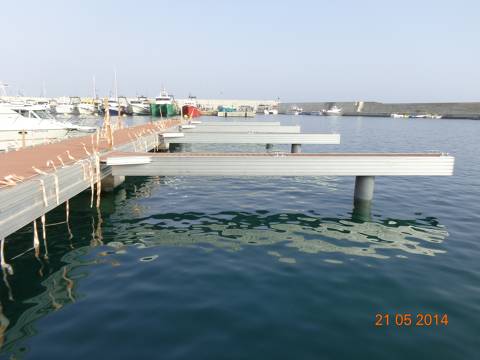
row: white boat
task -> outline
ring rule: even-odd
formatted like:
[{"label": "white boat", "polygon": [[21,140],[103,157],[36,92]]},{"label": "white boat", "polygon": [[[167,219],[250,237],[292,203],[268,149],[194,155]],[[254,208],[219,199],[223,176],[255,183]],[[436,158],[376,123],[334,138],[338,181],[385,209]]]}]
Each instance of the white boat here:
[{"label": "white boat", "polygon": [[119,116],[132,115],[132,109],[131,105],[127,99],[126,97],[119,97],[115,98],[111,98],[108,100],[108,104],[109,114],[112,116]]},{"label": "white boat", "polygon": [[15,105],[0,103],[0,150],[4,151],[13,148],[17,148],[25,146],[31,146],[62,139],[68,137],[93,132],[97,129],[96,128],[77,125],[67,122],[61,122],[52,117],[42,106]]},{"label": "white boat", "polygon": [[392,113],[391,116],[393,118],[409,118],[409,115],[407,114]]},{"label": "white boat", "polygon": [[64,116],[78,115],[79,113],[78,104],[80,103],[80,99],[77,97],[71,97],[69,98],[63,97],[56,100],[55,111],[57,115],[66,115]]},{"label": "white boat", "polygon": [[133,115],[150,115],[150,103],[146,97],[138,97],[135,99],[129,100],[130,105],[132,109]]},{"label": "white boat", "polygon": [[328,116],[339,116],[343,114],[343,110],[335,105],[336,106],[334,106],[327,110],[322,110],[323,115]]},{"label": "white boat", "polygon": [[98,113],[96,105],[92,103],[80,103],[77,105],[80,116],[81,115],[93,115]]},{"label": "white boat", "polygon": [[297,106],[298,105],[294,105],[289,109],[288,109],[286,113],[290,115],[298,115],[303,112],[303,109]]},{"label": "white boat", "polygon": [[113,99],[109,99],[108,102],[108,110],[110,115],[113,116],[118,116],[122,114],[122,109],[117,100]]},{"label": "white boat", "polygon": [[267,115],[276,115],[278,114],[278,110],[274,108],[267,108],[269,109],[264,109],[264,114]]}]

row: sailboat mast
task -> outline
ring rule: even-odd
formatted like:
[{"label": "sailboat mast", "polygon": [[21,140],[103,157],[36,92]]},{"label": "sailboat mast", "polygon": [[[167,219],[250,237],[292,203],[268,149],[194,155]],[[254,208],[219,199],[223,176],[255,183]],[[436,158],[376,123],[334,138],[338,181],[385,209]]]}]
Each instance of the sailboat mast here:
[{"label": "sailboat mast", "polygon": [[94,75],[93,78],[93,98],[95,99],[97,98],[96,89],[96,80]]}]

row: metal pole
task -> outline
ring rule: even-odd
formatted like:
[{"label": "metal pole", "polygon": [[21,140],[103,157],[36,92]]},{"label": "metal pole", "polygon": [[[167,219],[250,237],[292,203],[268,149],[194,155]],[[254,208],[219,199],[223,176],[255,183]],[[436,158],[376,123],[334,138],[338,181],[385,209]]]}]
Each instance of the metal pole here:
[{"label": "metal pole", "polygon": [[291,153],[300,153],[301,151],[301,144],[292,144],[291,147]]},{"label": "metal pole", "polygon": [[273,144],[266,144],[266,150],[268,151],[273,149]]},{"label": "metal pole", "polygon": [[371,217],[371,205],[373,198],[374,188],[374,184],[375,176],[356,176],[355,184],[354,197],[354,204],[353,215],[354,219],[362,221],[370,221]]},{"label": "metal pole", "polygon": [[361,201],[373,201],[374,184],[375,176],[356,176],[355,185],[354,197],[354,201],[360,200]]},{"label": "metal pole", "polygon": [[178,143],[170,143],[169,148],[169,152],[173,153],[178,152],[183,152],[184,150],[184,144]]}]

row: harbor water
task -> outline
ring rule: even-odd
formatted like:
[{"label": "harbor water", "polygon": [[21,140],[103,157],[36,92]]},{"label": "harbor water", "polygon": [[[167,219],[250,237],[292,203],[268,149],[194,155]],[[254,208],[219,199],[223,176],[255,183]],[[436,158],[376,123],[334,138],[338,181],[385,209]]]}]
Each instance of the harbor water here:
[{"label": "harbor water", "polygon": [[[38,258],[31,249],[34,234],[30,225],[8,238],[5,257],[15,272],[0,279],[0,359],[64,359],[67,353],[69,359],[361,359],[386,358],[477,359],[480,349],[480,149],[478,145],[480,122],[468,120],[397,119],[385,118],[298,116],[257,116],[256,121],[280,121],[285,125],[302,125],[302,132],[341,133],[341,145],[302,146],[302,152],[393,152],[442,151],[455,155],[455,174],[451,177],[377,177],[371,220],[359,219],[352,213],[354,177],[226,178],[168,177],[128,178],[124,186],[102,198],[101,212],[90,208],[90,193],[86,191],[70,201],[70,222],[65,224],[65,206],[47,214],[47,239]],[[449,322],[424,326],[395,324],[395,314],[446,314]],[[264,152],[266,146],[192,145],[185,151],[221,151]],[[390,325],[376,326],[376,314],[390,314]],[[290,151],[288,146],[275,146],[273,151]],[[149,118],[128,118],[130,125]],[[201,121],[216,121],[205,116]]]}]

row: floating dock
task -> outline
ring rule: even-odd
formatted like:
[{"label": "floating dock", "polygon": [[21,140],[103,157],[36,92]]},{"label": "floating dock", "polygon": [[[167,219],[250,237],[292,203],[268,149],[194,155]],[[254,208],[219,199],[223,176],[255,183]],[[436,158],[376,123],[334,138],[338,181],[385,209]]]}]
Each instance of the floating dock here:
[{"label": "floating dock", "polygon": [[144,154],[112,153],[102,159],[107,166],[111,166],[113,175],[118,176],[223,176],[227,177],[258,176],[284,177],[299,176],[355,176],[355,186],[353,200],[355,213],[358,218],[365,220],[369,220],[374,191],[375,176],[453,176],[454,162],[454,157],[441,153],[333,153],[311,154],[259,153],[191,153],[169,154]]},{"label": "floating dock", "polygon": [[300,133],[301,129],[298,125],[283,126],[275,125],[256,125],[252,126],[238,125],[232,125],[228,126],[222,125],[209,125],[207,126],[202,123],[201,125],[184,125],[180,126],[180,130],[183,132],[212,133],[210,132],[229,133],[295,133]]},{"label": "floating dock", "polygon": [[[373,198],[374,176],[448,176],[453,174],[454,158],[448,154],[438,153],[335,153],[299,154],[301,144],[338,144],[341,137],[337,134],[300,134],[300,126],[282,126],[278,124],[218,125],[203,124],[183,126],[181,119],[171,119],[115,131],[108,139],[97,134],[0,154],[0,240],[41,217],[54,208],[62,204],[68,209],[68,200],[87,189],[91,189],[91,206],[99,205],[101,191],[111,190],[123,181],[125,176],[225,176],[229,177],[258,176],[355,176],[354,204],[363,203],[370,204]],[[292,144],[292,154],[275,152],[259,153],[150,153],[152,149],[165,149],[166,142],[193,143],[241,143]],[[175,132],[179,128],[183,129],[181,133]]]},{"label": "floating dock", "polygon": [[160,135],[161,138],[172,143],[199,144],[340,144],[340,134],[334,134],[299,133],[257,133],[213,132],[204,133],[202,132],[183,132],[181,133],[167,133]]},{"label": "floating dock", "polygon": [[[329,153],[307,154],[272,153],[138,153],[112,152],[102,158],[106,165],[111,166],[113,175],[122,176],[228,176],[232,177],[245,176],[279,176],[283,177],[292,176],[448,176],[453,175],[454,157],[440,153]],[[131,158],[136,159],[132,165]]]}]

